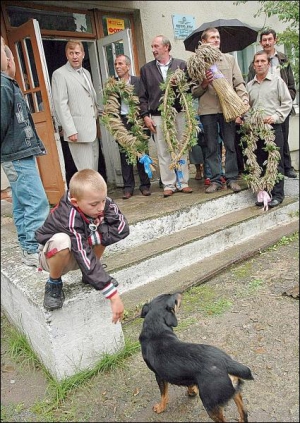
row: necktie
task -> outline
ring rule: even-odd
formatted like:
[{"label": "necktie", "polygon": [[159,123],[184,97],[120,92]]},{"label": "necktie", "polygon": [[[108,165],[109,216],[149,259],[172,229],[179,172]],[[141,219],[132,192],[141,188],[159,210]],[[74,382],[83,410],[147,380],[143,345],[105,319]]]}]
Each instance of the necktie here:
[{"label": "necktie", "polygon": [[90,83],[87,77],[83,71],[83,68],[78,69],[77,71],[81,76],[84,80],[85,84],[88,89],[91,94],[92,92],[91,88]]}]

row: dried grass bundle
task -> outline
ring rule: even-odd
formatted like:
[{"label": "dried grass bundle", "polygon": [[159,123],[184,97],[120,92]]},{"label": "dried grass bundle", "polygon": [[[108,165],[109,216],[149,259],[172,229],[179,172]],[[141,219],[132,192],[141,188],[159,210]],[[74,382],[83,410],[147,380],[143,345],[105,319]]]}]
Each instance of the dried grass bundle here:
[{"label": "dried grass bundle", "polygon": [[188,59],[187,64],[187,68],[190,78],[194,81],[202,81],[206,76],[205,74],[207,70],[211,70],[214,77],[212,85],[218,96],[224,117],[227,122],[235,120],[239,116],[243,115],[249,109],[249,105],[245,105],[221,72],[220,72],[215,64],[216,61],[220,58],[221,54],[220,50],[213,47],[208,44],[200,44],[198,48],[195,50],[195,54]]}]

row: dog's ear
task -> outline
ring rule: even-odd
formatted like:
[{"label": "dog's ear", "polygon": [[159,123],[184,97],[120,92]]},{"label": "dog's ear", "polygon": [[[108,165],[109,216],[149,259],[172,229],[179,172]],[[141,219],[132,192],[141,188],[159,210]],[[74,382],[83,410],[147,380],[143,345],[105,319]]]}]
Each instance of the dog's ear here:
[{"label": "dog's ear", "polygon": [[176,316],[174,312],[174,309],[168,309],[167,307],[167,312],[166,312],[164,317],[166,325],[169,327],[175,327],[179,324],[178,323]]},{"label": "dog's ear", "polygon": [[145,304],[144,304],[142,308],[140,317],[143,318],[146,316],[149,311],[150,308],[148,303],[147,303]]},{"label": "dog's ear", "polygon": [[170,327],[176,327],[178,324],[177,318],[175,314],[175,312],[177,304],[177,297],[173,295],[171,295],[169,299],[167,301],[166,308],[167,312],[165,316],[165,323]]}]

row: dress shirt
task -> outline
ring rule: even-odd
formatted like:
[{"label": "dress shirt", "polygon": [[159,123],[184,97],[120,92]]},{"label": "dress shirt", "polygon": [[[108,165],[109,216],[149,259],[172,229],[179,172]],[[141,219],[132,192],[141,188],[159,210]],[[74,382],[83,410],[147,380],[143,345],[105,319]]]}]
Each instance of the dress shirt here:
[{"label": "dress shirt", "polygon": [[265,118],[267,116],[272,116],[275,124],[283,123],[286,118],[289,114],[292,108],[292,100],[286,84],[280,76],[273,75],[269,72],[265,78],[260,82],[258,81],[256,75],[252,81],[247,83],[246,88],[249,94],[250,101],[249,101],[251,108],[263,109]]}]

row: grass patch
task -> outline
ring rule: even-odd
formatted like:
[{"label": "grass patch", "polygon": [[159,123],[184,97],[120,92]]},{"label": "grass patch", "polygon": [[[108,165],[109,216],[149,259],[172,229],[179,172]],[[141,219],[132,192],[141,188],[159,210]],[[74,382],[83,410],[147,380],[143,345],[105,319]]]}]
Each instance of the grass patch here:
[{"label": "grass patch", "polygon": [[246,263],[234,268],[232,268],[232,274],[237,278],[245,278],[251,275],[253,269],[252,268],[252,262],[250,261],[246,262]]},{"label": "grass patch", "polygon": [[193,287],[186,292],[184,296],[184,304],[183,309],[189,312],[193,310],[197,310],[201,312],[206,315],[212,316],[221,314],[228,310],[232,306],[232,302],[225,298],[220,298],[216,292],[212,287],[205,285],[201,285],[199,286]]},{"label": "grass patch", "polygon": [[259,289],[263,286],[264,281],[260,279],[254,279],[254,280],[250,282],[247,289],[249,293],[253,293]]},{"label": "grass patch", "polygon": [[293,242],[299,240],[299,233],[298,231],[289,236],[284,236],[276,243],[272,246],[269,247],[266,251],[266,252],[271,251],[276,251],[279,247],[288,245]]},{"label": "grass patch", "polygon": [[[126,339],[124,348],[119,352],[112,354],[106,354],[102,356],[101,360],[91,369],[80,371],[74,375],[61,381],[54,379],[48,370],[43,366],[38,357],[33,350],[25,335],[15,329],[13,325],[9,324],[6,318],[2,316],[2,329],[5,330],[5,336],[7,340],[8,351],[13,360],[22,367],[26,366],[32,369],[41,369],[44,373],[48,381],[48,398],[44,401],[35,404],[32,408],[33,413],[42,413],[47,418],[43,421],[55,421],[47,415],[52,411],[57,408],[66,398],[69,393],[75,389],[83,385],[93,377],[101,373],[109,372],[118,367],[123,366],[126,359],[140,350],[140,345],[138,341],[133,341]],[[1,411],[1,415],[12,415],[12,413],[18,413],[17,406],[12,409],[5,407]]]},{"label": "grass patch", "polygon": [[93,377],[98,375],[98,374],[107,372],[124,365],[125,360],[140,350],[140,346],[139,342],[125,341],[125,345],[123,349],[116,353],[103,355],[100,361],[91,369],[80,371],[74,375],[61,381],[57,381],[53,378],[50,379],[49,384],[49,388],[52,394],[53,399],[50,404],[45,404],[47,411],[49,411],[59,406],[60,403],[64,401],[69,393],[75,389],[82,386]]},{"label": "grass patch", "polygon": [[197,318],[191,317],[192,318],[187,318],[183,320],[181,320],[178,327],[173,330],[177,331],[181,331],[184,330],[199,321],[198,320]]}]

